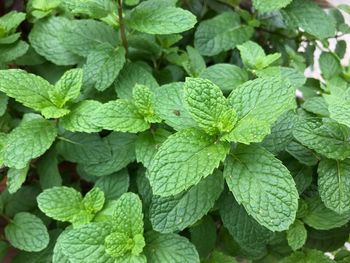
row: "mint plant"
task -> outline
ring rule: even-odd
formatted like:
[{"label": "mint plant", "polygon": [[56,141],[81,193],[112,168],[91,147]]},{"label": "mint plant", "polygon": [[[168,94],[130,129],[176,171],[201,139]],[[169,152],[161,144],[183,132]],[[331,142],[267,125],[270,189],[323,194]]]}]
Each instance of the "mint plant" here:
[{"label": "mint plant", "polygon": [[[317,1],[289,0],[220,0],[198,1],[156,0],[48,0],[15,1],[7,0],[0,4],[0,222],[2,229],[0,244],[0,258],[2,262],[105,263],[200,263],[249,262],[255,263],[280,262],[349,262],[350,254],[345,245],[349,241],[350,197],[350,69],[343,62],[349,44],[341,37],[350,33],[344,14],[350,12],[350,5],[319,6]],[[309,77],[305,72],[319,69],[319,77]]]}]

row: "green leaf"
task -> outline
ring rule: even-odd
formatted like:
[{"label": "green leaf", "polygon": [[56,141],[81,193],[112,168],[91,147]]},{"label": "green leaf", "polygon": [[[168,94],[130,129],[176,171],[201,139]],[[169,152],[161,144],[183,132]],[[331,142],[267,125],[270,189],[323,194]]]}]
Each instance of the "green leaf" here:
[{"label": "green leaf", "polygon": [[342,68],[339,59],[333,54],[329,52],[322,52],[319,59],[320,67],[322,74],[323,78],[327,80],[338,75],[342,73]]},{"label": "green leaf", "polygon": [[120,133],[114,132],[104,138],[106,144],[110,147],[112,154],[111,159],[95,164],[89,164],[83,163],[82,169],[88,174],[94,176],[102,176],[109,175],[122,169],[135,160],[135,144],[136,136],[132,134]]},{"label": "green leaf", "polygon": [[108,44],[107,42],[96,47],[93,51],[88,54],[86,63],[83,68],[84,70],[84,81],[85,85],[95,87],[99,91],[103,91],[110,87],[118,75],[123,66],[125,62],[125,52],[124,48],[120,47],[115,48]]},{"label": "green leaf", "polygon": [[53,89],[53,86],[47,81],[40,77],[26,72],[22,70],[14,69],[8,70],[0,70],[0,91],[4,92],[10,97],[21,103],[25,106],[33,109],[41,112],[44,108],[55,106],[50,100],[48,92]]},{"label": "green leaf", "polygon": [[104,141],[101,138],[98,134],[74,133],[67,133],[62,134],[61,141],[57,145],[57,150],[60,155],[62,155],[65,160],[72,162],[87,164],[94,164],[102,162],[107,161],[112,157],[110,148],[108,144]]},{"label": "green leaf", "polygon": [[10,168],[7,174],[7,188],[9,192],[9,193],[13,194],[14,193],[21,187],[25,180],[29,169],[29,165],[21,169],[11,168]]},{"label": "green leaf", "polygon": [[204,263],[237,263],[236,259],[221,252],[217,250],[214,250],[211,254],[209,258],[206,260],[202,262]]},{"label": "green leaf", "polygon": [[[87,57],[91,51],[93,51],[102,43],[108,43],[113,46],[116,46],[118,39],[118,33],[116,30],[102,22],[90,19],[82,19],[76,20],[69,21],[68,25],[64,29],[59,35],[60,42],[65,48],[71,52],[80,56]],[[87,0],[83,2],[85,3],[80,2],[80,5],[86,5]],[[67,0],[64,2],[68,2]]]},{"label": "green leaf", "polygon": [[218,167],[220,162],[224,160],[229,150],[229,144],[217,142],[211,137],[200,131],[193,129],[189,129],[180,131],[172,135],[164,142],[155,156],[148,171],[148,176],[154,195],[168,196],[177,194],[198,183],[201,179],[206,177],[212,173],[214,169]]},{"label": "green leaf", "polygon": [[148,168],[150,165],[157,151],[160,146],[167,138],[171,133],[164,129],[158,129],[154,131],[148,131],[138,135],[135,146],[136,156],[137,161],[142,163],[144,167]]},{"label": "green leaf", "polygon": [[83,199],[80,193],[74,189],[69,187],[62,186],[60,187],[55,187],[48,189],[44,190],[37,198],[38,206],[42,212],[43,212],[48,216],[56,220],[61,221],[65,221],[74,222],[76,216],[82,209],[82,201]]},{"label": "green leaf", "polygon": [[32,120],[23,122],[17,127],[7,136],[6,143],[3,154],[4,154],[4,164],[10,167],[20,169],[26,167],[29,161],[42,155],[46,151],[50,148],[55,139],[57,134],[57,130],[55,126],[52,122],[42,119],[34,119]]},{"label": "green leaf", "polygon": [[141,3],[131,11],[130,15],[126,21],[128,26],[135,30],[151,34],[169,34],[180,33],[188,30],[194,27],[196,23],[196,18],[193,14],[186,10],[169,5],[166,1],[163,2],[155,0],[150,0]]},{"label": "green leaf", "polygon": [[307,213],[302,219],[304,223],[310,226],[315,229],[322,230],[326,230],[335,228],[340,227],[344,225],[349,222],[350,216],[349,211],[341,215],[327,208],[323,203],[319,196],[317,195],[306,199],[308,207]]},{"label": "green leaf", "polygon": [[42,156],[38,162],[36,164],[37,172],[39,176],[39,180],[41,188],[45,190],[45,189],[50,188],[56,186],[61,186],[62,184],[62,180],[58,167],[58,160],[57,155],[54,149],[53,150],[49,150],[46,154]]},{"label": "green leaf", "polygon": [[137,107],[130,101],[122,99],[117,100],[113,101],[103,104],[99,118],[98,125],[104,129],[123,132],[128,132],[135,133],[144,131],[148,129],[150,125],[138,111]]},{"label": "green leaf", "polygon": [[15,60],[15,59],[19,58],[25,54],[28,50],[29,46],[26,42],[20,40],[15,43],[7,45],[0,45],[0,63],[8,63]]},{"label": "green leaf", "polygon": [[285,149],[286,151],[301,163],[306,165],[308,166],[312,166],[317,164],[319,160],[319,158],[313,151],[299,143],[295,141],[291,141],[287,146]]},{"label": "green leaf", "polygon": [[285,111],[295,108],[294,95],[294,88],[287,83],[278,78],[262,78],[246,82],[244,84],[233,90],[228,99],[237,113],[238,120],[233,130],[227,135],[223,137],[223,139],[248,144],[252,142],[259,142],[263,140],[265,136],[271,132],[271,126]]},{"label": "green leaf", "polygon": [[132,93],[133,89],[136,84],[144,85],[148,87],[153,90],[159,86],[157,82],[150,72],[144,66],[142,63],[130,63],[125,65],[125,66],[120,72],[114,84],[117,93],[119,98],[124,99],[132,99]]},{"label": "green leaf", "polygon": [[345,92],[341,92],[329,95],[324,95],[325,100],[326,102],[326,106],[328,103],[328,109],[330,117],[338,122],[338,123],[343,124],[349,127],[350,127],[350,93],[347,92],[349,91],[343,91]]},{"label": "green leaf", "polygon": [[7,109],[8,102],[8,98],[7,95],[1,92],[0,93],[0,117],[4,115]]},{"label": "green leaf", "polygon": [[80,61],[80,57],[65,48],[61,41],[61,37],[66,27],[69,27],[70,21],[64,17],[59,17],[53,16],[48,18],[38,21],[34,26],[29,36],[30,43],[37,53],[41,55],[53,63],[59,65],[72,65],[76,64]]},{"label": "green leaf", "polygon": [[305,249],[307,250],[302,251],[298,251],[280,261],[280,263],[302,263],[307,262],[330,263],[335,262],[332,260],[322,252],[317,250]]},{"label": "green leaf", "polygon": [[179,130],[198,126],[189,113],[185,104],[184,96],[183,83],[177,82],[173,83],[164,85],[159,88],[155,91],[156,97],[155,109],[156,113],[161,119],[165,120],[166,124],[172,127],[176,130]]},{"label": "green leaf", "polygon": [[230,107],[229,103],[223,95],[219,87],[208,80],[197,78],[187,78],[184,87],[184,94],[188,109],[193,118],[204,131],[212,135],[229,132],[231,131],[235,124],[237,119],[235,110]]},{"label": "green leaf", "polygon": [[21,12],[13,11],[11,11],[1,17],[0,18],[0,38],[1,38],[11,33],[25,20],[26,16],[26,14]]},{"label": "green leaf", "polygon": [[105,198],[104,193],[102,190],[97,187],[94,187],[85,195],[82,201],[82,203],[85,208],[89,213],[94,214],[101,210],[102,209],[105,202]]},{"label": "green leaf", "polygon": [[102,129],[98,122],[99,121],[99,117],[102,111],[103,106],[100,102],[93,100],[84,100],[79,103],[73,106],[70,113],[65,116],[60,120],[60,124],[67,130],[73,132],[85,132],[87,133],[98,132]]},{"label": "green leaf", "polygon": [[303,120],[297,125],[293,132],[294,137],[300,142],[304,145],[327,157],[327,158],[343,160],[350,156],[350,143],[348,139],[350,135],[350,129],[343,125],[335,122],[328,119],[324,119],[323,123],[320,119],[312,118]]},{"label": "green leaf", "polygon": [[194,38],[194,46],[202,55],[209,56],[213,56],[218,54],[223,51],[227,51],[234,48],[238,45],[243,43],[250,39],[253,33],[253,28],[249,26],[241,24],[239,16],[237,13],[229,12],[225,12],[210,19],[202,21],[197,28]]},{"label": "green leaf", "polygon": [[239,244],[241,248],[249,254],[254,256],[258,256],[262,254],[266,251],[266,245],[273,236],[273,233],[253,219],[246,211],[243,206],[239,205],[230,193],[228,193],[224,196],[223,200],[221,199],[219,212],[224,225],[235,240]]},{"label": "green leaf", "polygon": [[287,231],[287,238],[288,244],[294,251],[300,249],[305,244],[307,236],[307,230],[306,230],[304,225],[300,220],[296,220],[290,227]]},{"label": "green leaf", "polygon": [[200,75],[201,78],[209,80],[219,87],[224,92],[230,92],[237,87],[248,80],[248,76],[247,72],[235,65],[222,63],[219,63],[206,68]]},{"label": "green leaf", "polygon": [[295,0],[283,10],[282,9],[282,13],[284,20],[289,27],[295,29],[300,28],[319,39],[323,39],[331,37],[335,35],[335,23],[334,19],[330,16],[326,14],[324,10],[315,3],[311,1]]},{"label": "green leaf", "polygon": [[192,77],[198,77],[206,68],[205,60],[204,59],[200,54],[197,49],[194,48],[190,46],[187,46],[186,49],[188,57],[188,58],[184,63],[183,61],[183,66],[187,73]]},{"label": "green leaf", "polygon": [[242,59],[243,63],[247,68],[260,70],[267,67],[272,63],[278,59],[279,59],[281,55],[279,53],[275,53],[270,55],[266,55],[263,49],[257,43],[250,41],[248,41],[243,44],[237,46],[240,52]]},{"label": "green leaf", "polygon": [[261,224],[272,231],[282,231],[287,229],[294,222],[298,205],[298,193],[294,181],[287,168],[277,159],[271,153],[260,147],[255,145],[249,146],[239,145],[235,151],[226,159],[225,163],[224,176],[231,192],[232,192],[239,204],[243,205],[249,214]]},{"label": "green leaf", "polygon": [[22,212],[15,215],[12,222],[5,227],[5,234],[11,245],[21,250],[31,252],[35,252],[43,250],[47,246],[49,242],[49,235],[47,231],[46,227],[40,219],[34,215],[26,212]]},{"label": "green leaf", "polygon": [[84,0],[83,2],[80,0],[60,0],[65,8],[69,9],[73,14],[78,15],[86,15],[90,17],[97,18],[101,18],[107,16],[109,12],[115,8],[116,8],[116,4],[112,1],[108,0]]},{"label": "green leaf", "polygon": [[133,90],[133,100],[136,107],[138,111],[144,118],[147,122],[152,123],[157,122],[161,122],[161,120],[155,113],[155,101],[154,94],[147,86],[136,84]]},{"label": "green leaf", "polygon": [[[331,114],[329,112],[327,103],[324,97],[318,96],[317,97],[313,97],[306,99],[304,103],[302,104],[302,108],[309,112],[310,112],[323,117],[327,117]],[[338,99],[337,102],[339,101]]]},{"label": "green leaf", "polygon": [[105,198],[108,200],[115,200],[119,198],[122,194],[126,193],[129,187],[129,175],[126,169],[125,169],[115,173],[114,173],[110,175],[104,176],[100,178],[96,181],[95,186],[101,189],[104,193]]},{"label": "green leaf", "polygon": [[196,185],[191,188],[186,192],[183,192],[174,196],[165,197],[155,196],[153,197],[149,213],[149,217],[154,230],[163,233],[169,233],[177,231],[181,231],[187,227],[192,225],[204,216],[213,207],[215,202],[219,197],[223,189],[224,183],[221,172],[218,171],[202,180]]},{"label": "green leaf", "polygon": [[145,235],[147,245],[145,248],[145,252],[148,262],[157,263],[169,262],[176,263],[198,263],[200,262],[198,254],[193,244],[190,243],[186,238],[176,234],[160,234],[156,232],[150,232]]},{"label": "green leaf", "polygon": [[62,77],[60,79],[55,85],[54,89],[52,89],[48,92],[49,94],[50,99],[57,107],[62,108],[66,103],[67,102],[76,99],[80,94],[80,90],[82,85],[83,79],[83,70],[81,69],[72,69],[67,71],[66,71]]},{"label": "green leaf", "polygon": [[277,10],[285,7],[291,3],[293,1],[291,0],[281,0],[277,1],[273,0],[253,0],[252,2],[254,8],[261,12],[268,12]]},{"label": "green leaf", "polygon": [[338,213],[338,214],[342,214],[350,211],[350,161],[349,159],[342,161],[336,160],[322,159],[319,164],[318,169],[318,191],[323,202],[326,207]]}]

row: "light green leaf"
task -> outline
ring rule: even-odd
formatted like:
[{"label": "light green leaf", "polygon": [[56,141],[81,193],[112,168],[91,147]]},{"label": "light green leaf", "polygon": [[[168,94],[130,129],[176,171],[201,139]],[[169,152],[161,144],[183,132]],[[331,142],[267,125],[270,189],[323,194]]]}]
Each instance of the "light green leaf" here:
[{"label": "light green leaf", "polygon": [[79,15],[86,15],[90,17],[96,18],[100,18],[104,17],[108,15],[108,13],[117,8],[115,2],[110,0],[83,0],[85,1],[77,0],[60,0],[62,3],[62,5],[74,14]]},{"label": "light green leaf", "polygon": [[3,154],[4,154],[4,164],[10,167],[20,169],[26,167],[29,161],[42,155],[46,151],[50,148],[55,139],[57,134],[57,130],[53,122],[48,121],[43,119],[34,119],[32,120],[23,122],[17,127],[7,136],[6,143]]},{"label": "light green leaf", "polygon": [[99,91],[103,91],[110,87],[118,75],[123,66],[125,62],[125,52],[124,48],[120,47],[115,48],[108,44],[107,42],[96,47],[93,51],[88,54],[86,63],[83,68],[84,70],[84,84],[88,86],[93,86]]},{"label": "light green leaf", "polygon": [[147,86],[136,84],[133,90],[133,101],[138,111],[144,118],[147,122],[152,123],[157,122],[161,122],[161,120],[155,113],[155,101],[154,94]]},{"label": "light green leaf", "polygon": [[294,251],[300,249],[305,244],[307,236],[307,230],[306,230],[304,225],[300,220],[296,220],[290,227],[287,231],[287,238],[288,244]]},{"label": "light green leaf", "polygon": [[99,118],[98,125],[104,129],[123,132],[128,132],[135,133],[144,131],[148,129],[150,125],[138,111],[135,105],[130,101],[122,99],[117,100],[113,101],[103,104]]},{"label": "light green leaf", "polygon": [[[69,21],[68,26],[64,28],[63,32],[59,34],[59,38],[63,46],[68,50],[80,56],[87,57],[91,51],[95,50],[101,43],[108,43],[113,46],[116,46],[118,39],[118,33],[116,30],[102,22],[91,19],[81,19],[79,20],[75,20]],[[86,1],[82,2],[79,0],[80,5],[86,5]],[[72,2],[71,0],[64,2]]]},{"label": "light green leaf", "polygon": [[265,68],[278,59],[279,59],[281,55],[279,53],[275,53],[267,56],[266,55],[263,49],[256,43],[252,41],[248,41],[239,46],[238,44],[237,48],[239,49],[242,59],[243,63],[247,68],[260,70],[264,68]]},{"label": "light green leaf", "polygon": [[21,250],[31,252],[35,252],[43,250],[47,246],[49,242],[49,235],[47,231],[46,227],[40,219],[34,215],[26,212],[20,212],[22,213],[17,213],[13,219],[13,221],[5,227],[5,234],[11,245]]},{"label": "light green leaf", "polygon": [[268,12],[277,10],[285,7],[291,3],[293,1],[291,0],[277,0],[279,1],[271,0],[253,0],[252,2],[254,8],[261,12]]},{"label": "light green leaf", "polygon": [[95,186],[101,189],[104,193],[106,199],[111,200],[115,200],[119,198],[122,194],[126,193],[129,187],[129,176],[128,171],[125,169],[115,173],[111,174],[100,178],[96,181]]},{"label": "light green leaf", "polygon": [[0,93],[0,117],[4,115],[7,109],[8,102],[8,98],[7,95],[1,92]]},{"label": "light green leaf", "polygon": [[164,85],[159,88],[155,90],[156,98],[155,109],[158,116],[159,116],[164,120],[166,124],[172,127],[176,130],[186,129],[187,128],[196,127],[197,125],[189,113],[185,104],[184,97],[183,83],[177,82],[172,83]]},{"label": "light green leaf", "polygon": [[302,219],[304,223],[310,226],[315,229],[322,230],[326,230],[335,228],[340,227],[346,224],[350,219],[350,212],[347,212],[341,215],[327,208],[323,203],[319,196],[314,196],[306,199],[308,207],[307,213]]},{"label": "light green leaf", "polygon": [[338,213],[338,214],[342,214],[350,211],[350,161],[349,159],[342,161],[336,160],[322,159],[319,164],[318,169],[318,191],[321,198],[325,206],[330,209]]},{"label": "light green leaf", "polygon": [[43,212],[48,216],[56,220],[61,221],[67,221],[72,222],[75,220],[75,216],[83,209],[82,204],[83,199],[80,193],[74,189],[69,187],[62,186],[60,187],[55,187],[48,189],[44,190],[37,198],[38,206],[42,212]]},{"label": "light green leaf", "polygon": [[106,252],[105,247],[105,241],[106,237],[112,233],[112,225],[107,222],[101,222],[97,223],[88,224],[76,229],[74,229],[66,233],[64,237],[60,242],[62,249],[69,260],[75,263],[115,263],[115,259],[114,259]]},{"label": "light green leaf", "polygon": [[21,187],[25,180],[29,169],[29,165],[21,169],[11,168],[10,168],[7,174],[7,188],[9,192],[9,193],[13,194],[14,193]]},{"label": "light green leaf", "polygon": [[131,11],[130,15],[126,21],[127,23],[132,29],[151,34],[169,34],[180,33],[188,30],[194,27],[197,21],[195,16],[190,12],[186,10],[170,5],[165,0],[164,2],[156,0],[149,0],[141,3]]},{"label": "light green leaf", "polygon": [[321,251],[308,249],[306,249],[302,251],[298,251],[280,261],[280,263],[304,263],[308,262],[329,263],[335,262],[332,260]]},{"label": "light green leaf", "polygon": [[94,187],[85,195],[82,201],[82,203],[85,208],[89,213],[94,214],[95,214],[102,209],[105,202],[105,198],[104,193],[102,190],[97,187]]},{"label": "light green leaf", "polygon": [[218,54],[223,51],[227,51],[234,48],[238,45],[243,43],[250,39],[254,31],[252,27],[245,25],[241,24],[239,15],[237,13],[229,12],[225,12],[210,19],[202,21],[197,28],[194,38],[194,47],[203,55],[209,56],[213,56]]},{"label": "light green leaf", "polygon": [[94,132],[98,132],[103,128],[98,124],[100,114],[101,114],[103,106],[100,102],[92,100],[85,100],[73,106],[70,113],[65,116],[61,119],[60,124],[67,130],[73,132],[84,132],[89,133]]},{"label": "light green leaf", "polygon": [[144,66],[142,63],[128,63],[120,72],[114,84],[117,93],[119,98],[124,99],[132,99],[132,92],[135,85],[138,84],[144,85],[148,87],[153,90],[159,86],[157,82],[150,72]]},{"label": "light green leaf", "polygon": [[201,78],[209,80],[218,86],[224,92],[230,92],[237,87],[248,80],[248,76],[247,72],[235,65],[227,64],[223,63],[219,63],[206,68],[200,75]]},{"label": "light green leaf", "polygon": [[14,69],[8,70],[0,70],[0,90],[24,105],[35,110],[40,111],[48,107],[54,106],[49,97],[48,91],[53,89],[53,86],[47,81],[40,77],[26,72],[22,70]]},{"label": "light green leaf", "polygon": [[320,119],[314,118],[302,120],[296,127],[293,132],[294,137],[300,142],[304,145],[327,157],[327,158],[343,160],[350,156],[350,143],[348,139],[350,136],[350,129],[343,125],[325,118],[323,122]]},{"label": "light green leaf", "polygon": [[25,20],[26,16],[26,14],[21,12],[13,11],[11,11],[0,17],[0,38],[15,32],[13,31]]},{"label": "light green leaf", "polygon": [[161,144],[167,139],[167,137],[171,135],[171,133],[164,129],[158,129],[154,131],[148,131],[138,135],[135,146],[136,156],[137,161],[142,163],[144,167],[148,168],[152,162],[153,158]]},{"label": "light green leaf", "polygon": [[294,222],[298,205],[298,193],[294,181],[287,168],[277,159],[270,153],[261,147],[255,145],[249,146],[239,145],[235,151],[226,159],[225,163],[224,176],[231,192],[232,192],[238,202],[243,205],[249,214],[262,225],[273,231],[282,231],[287,229]]},{"label": "light green leaf", "polygon": [[285,149],[289,154],[299,161],[299,162],[308,166],[312,166],[317,164],[319,160],[319,157],[311,150],[298,142],[297,142],[293,140],[289,143]]},{"label": "light green leaf", "polygon": [[67,49],[65,47],[62,43],[61,38],[62,33],[70,24],[70,20],[64,17],[59,17],[53,16],[39,21],[35,24],[29,36],[30,43],[37,53],[41,55],[53,63],[59,65],[72,65],[76,64],[81,60],[79,56],[76,55]]},{"label": "light green leaf", "polygon": [[50,99],[57,107],[62,108],[66,103],[67,102],[76,99],[80,94],[80,90],[82,85],[83,79],[83,70],[81,69],[71,69],[64,73],[64,74],[56,84],[55,83],[54,89],[52,89],[48,92],[49,94]]},{"label": "light green leaf", "polygon": [[187,78],[184,87],[184,94],[188,110],[193,118],[204,131],[212,135],[230,132],[234,126],[237,119],[235,110],[230,107],[228,100],[224,97],[220,88],[208,80],[197,78]]},{"label": "light green leaf", "polygon": [[325,100],[328,105],[328,109],[330,117],[338,122],[347,126],[350,128],[350,93],[345,92],[341,92],[329,95],[324,95]]},{"label": "light green leaf", "polygon": [[227,135],[223,137],[223,139],[248,144],[252,142],[259,142],[263,140],[265,136],[271,132],[271,125],[285,112],[295,107],[295,103],[294,88],[287,83],[283,82],[280,78],[262,78],[246,82],[244,84],[233,90],[228,99],[237,113],[238,120],[233,130]]},{"label": "light green leaf", "polygon": [[152,198],[152,202],[149,213],[149,217],[154,230],[163,233],[169,233],[177,231],[181,231],[187,227],[192,225],[204,216],[213,207],[215,202],[219,197],[223,189],[223,178],[221,172],[218,171],[202,180],[196,185],[189,189],[187,192],[183,192],[174,196],[165,197],[155,196]]},{"label": "light green leaf", "polygon": [[338,58],[333,54],[329,52],[322,52],[319,59],[320,68],[324,79],[328,80],[342,73],[342,67]]},{"label": "light green leaf", "polygon": [[255,257],[265,253],[267,243],[271,240],[273,236],[273,232],[261,225],[250,216],[249,216],[243,206],[239,205],[231,193],[227,193],[221,201],[219,209],[220,208],[219,212],[224,225],[235,240],[240,246],[240,247],[250,255],[255,256]]},{"label": "light green leaf", "polygon": [[215,142],[215,139],[198,130],[192,129],[180,131],[168,137],[159,149],[152,162],[148,171],[148,176],[154,195],[168,196],[177,194],[185,190],[198,183],[201,179],[206,177],[212,173],[214,169],[218,167],[220,162],[224,160],[229,150],[229,145],[223,142]]},{"label": "light green leaf", "polygon": [[282,10],[282,14],[285,21],[289,27],[295,29],[300,28],[319,39],[323,39],[331,37],[335,35],[335,23],[334,19],[330,16],[326,14],[324,10],[315,3],[311,1],[297,0],[293,0],[293,2],[284,9]]},{"label": "light green leaf", "polygon": [[200,262],[198,254],[193,244],[190,243],[186,238],[176,234],[160,234],[156,232],[150,232],[145,235],[147,245],[145,248],[145,252],[148,262],[157,263],[169,262],[174,263],[198,263]]},{"label": "light green leaf", "polygon": [[[307,98],[303,104],[301,105],[303,109],[304,109],[307,111],[323,117],[329,117],[330,113],[329,112],[327,103],[324,97],[322,96],[317,96],[315,97]],[[338,99],[337,102],[339,101]]]},{"label": "light green leaf", "polygon": [[197,49],[194,48],[190,46],[187,46],[186,49],[188,58],[187,59],[182,65],[190,77],[198,77],[206,68],[206,64],[204,59],[200,54]]}]

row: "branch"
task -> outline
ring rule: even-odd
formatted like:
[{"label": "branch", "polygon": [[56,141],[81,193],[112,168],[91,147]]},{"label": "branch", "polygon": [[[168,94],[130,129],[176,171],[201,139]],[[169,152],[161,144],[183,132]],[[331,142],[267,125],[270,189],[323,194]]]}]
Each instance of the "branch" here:
[{"label": "branch", "polygon": [[126,52],[126,57],[128,54],[128,44],[126,36],[125,26],[123,16],[122,4],[122,0],[118,0],[118,16],[119,20],[120,34],[122,42],[123,45]]}]

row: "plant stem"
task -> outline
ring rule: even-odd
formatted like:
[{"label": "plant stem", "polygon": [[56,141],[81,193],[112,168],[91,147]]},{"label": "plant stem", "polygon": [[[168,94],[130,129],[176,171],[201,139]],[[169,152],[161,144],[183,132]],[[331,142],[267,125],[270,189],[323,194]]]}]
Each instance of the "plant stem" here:
[{"label": "plant stem", "polygon": [[122,4],[122,0],[118,0],[118,14],[119,20],[120,34],[122,41],[122,43],[125,49],[126,55],[127,57],[128,53],[128,44],[126,36],[125,26],[123,16]]}]

